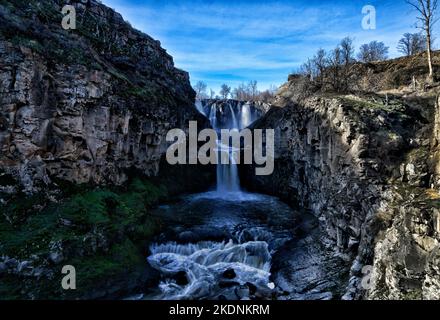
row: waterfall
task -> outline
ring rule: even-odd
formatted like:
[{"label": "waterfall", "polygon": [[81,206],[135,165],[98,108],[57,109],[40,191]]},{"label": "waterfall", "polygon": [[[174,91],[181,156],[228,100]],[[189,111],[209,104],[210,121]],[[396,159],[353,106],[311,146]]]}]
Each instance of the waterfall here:
[{"label": "waterfall", "polygon": [[196,101],[195,105],[198,111],[202,114],[206,116],[205,111],[204,113],[202,102],[200,100],[196,100]]},{"label": "waterfall", "polygon": [[[220,135],[217,141],[218,158],[217,171],[216,170],[217,178],[217,191],[221,193],[230,192],[240,192],[240,187],[237,164],[234,157],[234,153],[240,150],[233,150],[231,146],[227,145],[222,145]],[[216,103],[211,105],[209,119],[213,128],[220,134],[221,129],[239,129],[237,119],[234,111],[231,105],[229,103],[231,118],[226,121],[218,121],[217,114],[220,111]],[[221,156],[226,153],[229,159],[229,164],[221,164]],[[227,123],[224,125],[220,124],[222,123]]]},{"label": "waterfall", "polygon": [[231,113],[232,121],[232,128],[235,129],[239,129],[239,125],[237,119],[235,115],[235,113],[234,109],[233,109],[231,104],[229,104],[229,108]]},{"label": "waterfall", "polygon": [[249,103],[245,103],[242,107],[241,114],[242,128],[246,128],[247,127],[253,122],[252,119],[251,111]]},{"label": "waterfall", "polygon": [[217,105],[215,104],[214,103],[211,107],[209,116],[209,120],[212,126],[216,131],[218,130],[217,125]]},{"label": "waterfall", "polygon": [[[209,113],[207,116],[213,128],[215,129],[219,136],[217,142],[219,164],[217,166],[217,192],[224,193],[237,192],[241,191],[237,164],[234,155],[240,152],[240,150],[233,150],[233,148],[228,145],[222,145],[220,133],[222,129],[239,130],[246,128],[256,119],[257,114],[252,111],[251,105],[248,101],[247,103],[228,101],[216,101],[211,104],[207,112]],[[221,164],[221,157],[226,154],[228,156],[230,164]],[[197,109],[204,114],[202,103],[198,102],[196,105]]]}]

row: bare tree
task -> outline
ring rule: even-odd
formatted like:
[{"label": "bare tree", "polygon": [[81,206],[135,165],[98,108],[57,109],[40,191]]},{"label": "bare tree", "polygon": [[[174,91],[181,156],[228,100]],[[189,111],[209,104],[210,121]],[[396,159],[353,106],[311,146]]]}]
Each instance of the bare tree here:
[{"label": "bare tree", "polygon": [[432,81],[433,77],[432,54],[432,29],[434,25],[438,20],[436,16],[437,11],[438,7],[438,0],[405,0],[408,4],[415,8],[419,15],[417,18],[422,24],[418,27],[424,31],[426,36],[427,53],[428,57],[429,77]]},{"label": "bare tree", "polygon": [[250,94],[252,99],[254,101],[258,94],[257,81],[253,80],[254,81],[250,81],[248,85]]},{"label": "bare tree", "polygon": [[316,73],[315,77],[317,85],[321,87],[324,85],[325,74],[329,63],[327,58],[327,54],[325,50],[321,48],[313,58],[311,61],[312,65],[312,71]]},{"label": "bare tree", "polygon": [[212,89],[210,89],[210,99],[214,99],[216,94],[214,90]]},{"label": "bare tree", "polygon": [[377,61],[382,61],[387,59],[389,47],[386,47],[384,43],[376,41],[372,41],[371,43],[365,44],[362,45],[358,54],[358,59],[363,62],[367,63]]},{"label": "bare tree", "polygon": [[328,70],[330,74],[330,77],[331,85],[335,91],[339,92],[341,89],[341,69],[343,65],[343,60],[342,51],[340,46],[337,46],[330,54],[328,58],[329,64],[330,64]]},{"label": "bare tree", "polygon": [[220,94],[223,99],[228,99],[229,96],[231,92],[231,86],[230,88],[227,84],[223,84],[221,87]]},{"label": "bare tree", "polygon": [[258,100],[266,103],[270,103],[273,102],[274,99],[278,90],[278,87],[271,85],[269,88],[269,89],[263,91],[258,94]]},{"label": "bare tree", "polygon": [[304,75],[309,81],[313,82],[315,79],[317,75],[317,71],[314,63],[313,60],[309,59],[300,67],[300,68],[298,73]]},{"label": "bare tree", "polygon": [[342,40],[340,44],[341,52],[343,63],[346,67],[354,61],[354,55],[355,49],[353,43],[353,39],[349,37],[347,37]]},{"label": "bare tree", "polygon": [[398,51],[402,53],[407,56],[411,56],[412,54],[412,34],[410,33],[405,33],[401,39],[400,39],[397,47]]},{"label": "bare tree", "polygon": [[198,81],[194,87],[194,91],[195,90],[197,95],[196,98],[200,100],[203,99],[207,98],[207,92],[206,94],[207,87],[206,83],[205,83],[202,81]]},{"label": "bare tree", "polygon": [[[412,41],[411,46],[412,54],[417,54],[423,52],[427,50],[427,45],[426,36],[421,33],[414,33],[412,37]],[[433,41],[432,38],[431,36],[431,41]]]},{"label": "bare tree", "polygon": [[247,86],[243,83],[242,83],[232,91],[232,98],[241,101],[246,101],[250,99],[250,95],[248,86]]},{"label": "bare tree", "polygon": [[342,63],[341,73],[340,77],[342,78],[342,90],[344,91],[348,90],[349,85],[350,81],[350,73],[351,65],[355,60],[354,56],[355,50],[353,43],[353,39],[349,37],[345,37],[341,42],[339,46],[340,46],[340,52]]},{"label": "bare tree", "polygon": [[402,53],[407,56],[409,56],[420,53],[426,50],[426,38],[423,34],[419,33],[405,33],[401,39],[400,40],[397,47],[398,51]]}]

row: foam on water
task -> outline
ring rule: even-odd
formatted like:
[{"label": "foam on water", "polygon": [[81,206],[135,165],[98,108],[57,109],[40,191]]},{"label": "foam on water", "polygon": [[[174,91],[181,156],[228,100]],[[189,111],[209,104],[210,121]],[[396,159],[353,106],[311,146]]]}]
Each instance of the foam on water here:
[{"label": "foam on water", "polygon": [[[152,245],[150,249],[152,255],[148,258],[149,264],[168,278],[161,282],[159,287],[162,292],[161,298],[170,300],[181,299],[196,299],[207,298],[219,295],[222,291],[218,284],[223,280],[227,281],[224,275],[228,270],[233,270],[235,274],[233,281],[240,285],[251,283],[257,287],[263,287],[268,290],[271,258],[267,243],[262,241],[254,241],[237,244],[232,241],[219,243],[213,242],[203,242],[195,244],[179,244],[175,243],[157,244]],[[189,283],[181,286],[172,278],[180,272],[184,272]]]}]

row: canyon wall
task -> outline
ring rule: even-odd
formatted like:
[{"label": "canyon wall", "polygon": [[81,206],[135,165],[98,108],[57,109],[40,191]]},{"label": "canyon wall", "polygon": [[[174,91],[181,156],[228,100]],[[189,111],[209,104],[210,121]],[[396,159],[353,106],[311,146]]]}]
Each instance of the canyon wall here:
[{"label": "canyon wall", "polygon": [[[169,144],[165,140],[166,133],[173,128],[187,128],[189,120],[198,120],[200,128],[209,127],[209,122],[194,109],[195,94],[190,85],[188,73],[175,68],[172,57],[160,46],[160,42],[134,29],[117,13],[94,0],[86,1],[10,1],[2,0],[0,8],[0,167],[2,174],[18,180],[26,193],[34,193],[55,180],[64,180],[79,184],[86,183],[119,185],[127,181],[128,171],[136,171],[147,176],[158,176],[161,159]],[[77,30],[64,30],[61,25],[61,7],[69,2],[76,8]]]},{"label": "canyon wall", "polygon": [[[0,0],[0,278],[0,299],[75,299],[120,298],[143,290],[148,282],[158,281],[158,277],[149,267],[146,260],[149,241],[161,229],[161,222],[151,216],[151,207],[175,194],[206,189],[215,181],[215,168],[207,166],[169,166],[163,158],[169,143],[165,141],[168,130],[176,128],[187,130],[189,120],[197,120],[199,131],[210,126],[209,121],[194,108],[195,94],[190,85],[188,73],[175,68],[172,57],[161,47],[160,42],[132,28],[118,13],[94,0],[68,1],[55,0],[35,1]],[[74,266],[78,275],[77,290],[64,290],[61,286],[62,268],[65,264]],[[61,8],[68,3],[76,8],[76,30],[63,30]]]},{"label": "canyon wall", "polygon": [[[321,293],[324,297],[330,290],[332,298],[354,299],[367,298],[438,298],[440,291],[438,285],[438,246],[439,234],[435,232],[438,191],[428,189],[432,180],[432,160],[429,156],[433,125],[434,112],[432,96],[422,103],[417,97],[380,96],[372,94],[363,96],[341,95],[326,96],[322,95],[300,100],[295,90],[296,80],[292,80],[280,89],[275,107],[254,124],[252,128],[275,129],[275,173],[271,176],[254,176],[253,168],[241,167],[241,177],[249,189],[279,196],[294,206],[308,208],[318,219],[319,236],[305,245],[305,250],[315,258],[306,257],[307,263],[297,260],[308,272],[303,272],[300,267],[292,267],[291,277],[302,283],[309,284],[296,288],[299,294]],[[316,241],[323,244],[321,250],[312,250]],[[310,266],[310,262],[314,263],[321,272]],[[334,281],[343,288],[335,288]]]}]

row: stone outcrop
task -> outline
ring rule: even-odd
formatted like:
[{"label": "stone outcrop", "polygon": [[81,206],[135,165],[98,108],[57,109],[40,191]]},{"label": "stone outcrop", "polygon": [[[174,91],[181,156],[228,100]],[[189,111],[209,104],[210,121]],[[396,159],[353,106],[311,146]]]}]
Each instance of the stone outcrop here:
[{"label": "stone outcrop", "polygon": [[[209,122],[194,106],[195,96],[187,73],[175,68],[172,57],[162,48],[160,42],[132,28],[119,14],[95,0],[67,1],[56,0],[32,1],[0,0],[0,278],[0,299],[89,299],[125,297],[157,280],[157,275],[148,266],[145,258],[149,241],[160,228],[160,222],[150,216],[151,208],[168,197],[185,192],[204,190],[210,186],[215,176],[211,166],[169,166],[163,157],[169,144],[166,140],[168,130],[176,128],[187,130],[189,120],[197,120],[199,130],[210,126]],[[60,277],[63,265],[74,265],[79,275],[77,291],[62,290]],[[76,8],[77,30],[63,30],[61,8],[68,3]]]},{"label": "stone outcrop", "polygon": [[[164,137],[171,128],[185,128],[190,120],[198,120],[200,129],[209,126],[209,122],[194,109],[195,94],[190,85],[188,73],[175,68],[172,58],[161,46],[159,42],[134,29],[117,13],[94,0],[80,1],[4,1],[0,2],[0,166],[1,174],[16,178],[26,193],[33,193],[55,180],[66,180],[77,184],[86,183],[119,185],[125,182],[129,171],[137,171],[147,176],[154,176],[159,173],[160,161],[168,145]],[[69,3],[76,8],[77,30],[64,30],[61,25],[61,7]]]},{"label": "stone outcrop", "polygon": [[[405,92],[409,94],[417,90],[426,92],[434,87],[439,88],[438,83],[433,83],[427,80],[426,76],[429,72],[427,62],[426,51],[415,55],[402,57],[383,61],[377,61],[368,63],[356,62],[350,65],[347,69],[343,68],[338,78],[334,78],[334,73],[329,69],[320,76],[314,78],[306,77],[302,74],[293,74],[289,75],[288,81],[283,87],[278,96],[278,100],[285,94],[298,100],[310,97],[316,94],[335,91],[340,92],[370,92],[393,91],[400,93]],[[440,51],[434,51],[432,54],[432,61],[435,74],[440,70]],[[285,90],[287,86],[290,90]]]},{"label": "stone outcrop", "polygon": [[[288,276],[305,285],[292,288],[291,297],[297,297],[302,295],[349,299],[372,298],[438,298],[438,236],[433,227],[437,220],[438,191],[432,190],[432,197],[426,196],[429,185],[433,178],[429,156],[434,111],[432,98],[427,97],[422,105],[416,96],[401,97],[388,95],[344,96],[317,96],[301,100],[293,88],[296,78],[282,87],[276,100],[277,105],[252,127],[275,130],[275,171],[273,176],[254,176],[253,168],[241,167],[242,179],[250,189],[280,196],[292,205],[309,209],[319,221],[317,229],[292,253],[298,256]],[[305,251],[310,253],[301,255]]]},{"label": "stone outcrop", "polygon": [[[389,195],[388,206],[381,208],[377,214],[385,218],[387,228],[382,229],[377,235],[374,256],[374,266],[371,276],[371,286],[366,297],[373,299],[421,299],[438,300],[440,296],[440,271],[439,267],[440,251],[440,226],[439,222],[440,197],[438,179],[438,134],[439,105],[438,100],[435,106],[435,115],[430,118],[434,119],[430,148],[428,142],[424,140],[425,148],[415,149],[408,153],[401,166],[401,171],[407,174],[407,183],[399,186],[393,186]],[[417,182],[420,177],[425,181],[421,184]],[[431,124],[428,128],[432,128]]]}]

